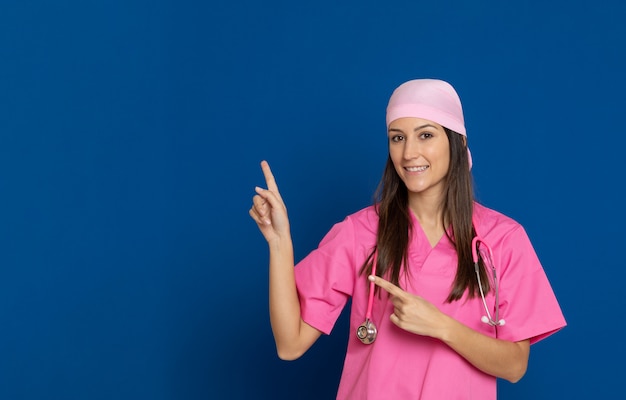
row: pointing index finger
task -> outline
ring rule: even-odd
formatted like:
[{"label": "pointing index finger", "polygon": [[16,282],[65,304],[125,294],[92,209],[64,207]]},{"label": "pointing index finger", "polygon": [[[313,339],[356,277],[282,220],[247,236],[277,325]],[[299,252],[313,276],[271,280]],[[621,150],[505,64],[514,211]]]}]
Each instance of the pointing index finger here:
[{"label": "pointing index finger", "polygon": [[264,161],[261,162],[261,167],[266,181],[267,187],[267,189],[276,193],[278,193],[278,188],[274,177],[271,170],[268,162],[264,160]]},{"label": "pointing index finger", "polygon": [[371,275],[367,278],[378,286],[386,291],[393,296],[400,296],[404,292],[402,289],[388,281],[380,277],[375,276]]}]

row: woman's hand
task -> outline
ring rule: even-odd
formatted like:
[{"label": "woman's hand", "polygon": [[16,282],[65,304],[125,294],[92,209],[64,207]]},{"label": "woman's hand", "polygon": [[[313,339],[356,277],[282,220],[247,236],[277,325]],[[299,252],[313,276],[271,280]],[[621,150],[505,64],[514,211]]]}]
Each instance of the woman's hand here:
[{"label": "woman's hand", "polygon": [[405,291],[388,281],[379,277],[371,276],[367,278],[389,293],[394,310],[390,317],[390,319],[395,325],[404,330],[420,335],[441,338],[439,332],[449,318],[444,314],[435,306],[423,298],[412,294]]},{"label": "woman's hand", "polygon": [[302,320],[300,306],[296,286],[294,270],[293,250],[286,207],[281,197],[275,180],[268,163],[262,160],[261,165],[266,181],[267,189],[255,188],[257,194],[253,198],[253,205],[248,213],[257,224],[269,245],[270,260],[269,265],[269,289],[270,321],[278,355],[281,359],[288,360],[296,359],[306,352],[323,333],[309,325]]},{"label": "woman's hand", "polygon": [[370,280],[390,294],[394,310],[389,319],[400,328],[413,333],[432,337],[442,341],[477,368],[488,374],[505,379],[513,383],[522,378],[526,371],[528,363],[531,342],[527,339],[516,342],[512,342],[487,336],[464,325],[443,313],[435,306],[419,296],[414,295],[407,292],[380,277],[370,276]]},{"label": "woman's hand", "polygon": [[261,232],[269,243],[282,238],[288,238],[290,234],[289,227],[289,222],[286,207],[280,195],[276,182],[269,165],[266,161],[261,161],[261,167],[266,181],[267,189],[256,187],[255,190],[257,194],[253,197],[253,204],[249,212],[250,215],[257,224]]}]

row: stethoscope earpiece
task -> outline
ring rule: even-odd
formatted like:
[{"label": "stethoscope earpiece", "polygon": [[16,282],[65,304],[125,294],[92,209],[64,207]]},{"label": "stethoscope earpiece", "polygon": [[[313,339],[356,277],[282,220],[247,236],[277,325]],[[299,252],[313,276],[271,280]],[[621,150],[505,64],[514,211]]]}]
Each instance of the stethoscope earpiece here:
[{"label": "stethoscope earpiece", "polygon": [[506,322],[505,321],[504,319],[501,319],[496,322],[497,321],[492,320],[486,316],[482,316],[481,319],[482,322],[492,326],[504,326]]}]

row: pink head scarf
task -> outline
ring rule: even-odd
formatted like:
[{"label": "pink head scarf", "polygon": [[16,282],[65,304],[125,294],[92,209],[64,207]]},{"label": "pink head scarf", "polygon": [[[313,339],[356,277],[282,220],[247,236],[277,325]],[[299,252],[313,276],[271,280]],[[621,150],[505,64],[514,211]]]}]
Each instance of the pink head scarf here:
[{"label": "pink head scarf", "polygon": [[[394,90],[387,107],[386,123],[388,128],[391,122],[399,118],[412,117],[426,119],[437,123],[464,136],[467,136],[465,127],[462,107],[460,99],[454,88],[447,82],[435,79],[416,79],[404,83]],[[472,167],[472,158],[468,147],[469,166]]]}]

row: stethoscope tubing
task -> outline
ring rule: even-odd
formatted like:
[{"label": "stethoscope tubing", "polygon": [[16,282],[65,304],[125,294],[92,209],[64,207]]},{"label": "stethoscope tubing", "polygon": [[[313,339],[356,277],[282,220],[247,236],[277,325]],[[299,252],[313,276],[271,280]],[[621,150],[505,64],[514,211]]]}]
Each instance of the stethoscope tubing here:
[{"label": "stethoscope tubing", "polygon": [[[501,326],[505,324],[504,320],[499,318],[499,284],[495,267],[493,264],[493,253],[491,248],[483,239],[478,236],[475,236],[472,241],[472,255],[479,287],[479,289],[484,308],[487,315],[480,320],[492,326]],[[493,277],[495,296],[495,320],[492,316],[487,305],[480,277],[478,246],[479,242],[487,249],[488,255],[491,262],[489,264]]]},{"label": "stethoscope tubing", "polygon": [[[369,290],[368,303],[366,313],[366,320],[371,320],[375,288],[375,283],[371,280],[369,286]],[[371,273],[372,276],[376,276],[377,262],[377,252],[378,251],[374,252],[372,268]]]},{"label": "stethoscope tubing", "polygon": [[[479,236],[475,236],[472,241],[472,256],[482,302],[487,315],[482,317],[481,321],[493,327],[502,326],[506,323],[504,320],[499,318],[499,285],[495,267],[492,261],[488,263],[492,270],[495,293],[495,319],[493,319],[488,307],[482,285],[480,274],[478,246],[479,242],[487,249],[489,258],[493,260],[493,254],[491,247]],[[370,280],[368,300],[365,318],[365,322],[357,328],[357,337],[365,344],[371,344],[375,339],[377,334],[377,330],[373,322],[371,321],[375,289],[375,283]],[[376,277],[377,263],[377,251],[374,251],[372,268],[370,274]]]}]

